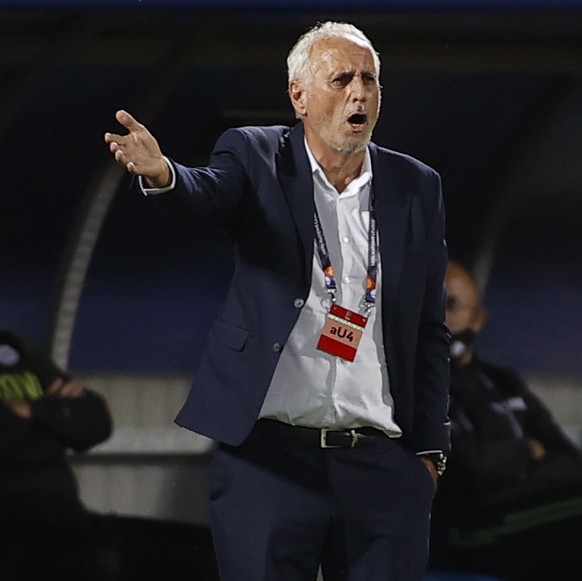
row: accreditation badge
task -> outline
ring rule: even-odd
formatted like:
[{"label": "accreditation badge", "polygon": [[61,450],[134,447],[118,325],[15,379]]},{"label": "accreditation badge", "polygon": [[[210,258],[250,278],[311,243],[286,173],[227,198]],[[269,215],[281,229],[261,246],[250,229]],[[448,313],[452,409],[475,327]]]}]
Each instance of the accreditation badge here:
[{"label": "accreditation badge", "polygon": [[334,303],[331,307],[330,311],[327,316],[326,321],[317,345],[317,349],[351,362],[354,361],[361,338],[367,321],[367,317],[344,308]]}]

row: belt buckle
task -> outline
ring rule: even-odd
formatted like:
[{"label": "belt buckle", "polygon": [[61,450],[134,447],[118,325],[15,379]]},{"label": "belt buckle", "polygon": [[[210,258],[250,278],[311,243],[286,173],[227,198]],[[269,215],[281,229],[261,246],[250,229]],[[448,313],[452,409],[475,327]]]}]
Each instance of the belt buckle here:
[{"label": "belt buckle", "polygon": [[[342,448],[345,446],[338,445],[334,445],[328,444],[327,440],[327,436],[328,432],[332,432],[345,431],[341,430],[326,428],[322,428],[324,429],[320,429],[320,447],[323,449],[331,449]],[[357,433],[355,429],[350,429],[349,433],[351,437],[350,448],[356,447],[361,435]]]}]

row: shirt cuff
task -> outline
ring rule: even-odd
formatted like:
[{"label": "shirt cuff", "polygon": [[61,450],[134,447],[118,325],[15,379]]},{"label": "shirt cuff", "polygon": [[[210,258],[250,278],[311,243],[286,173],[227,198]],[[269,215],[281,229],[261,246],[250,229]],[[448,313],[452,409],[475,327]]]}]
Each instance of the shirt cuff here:
[{"label": "shirt cuff", "polygon": [[163,155],[163,158],[166,162],[169,168],[171,176],[171,182],[169,186],[162,188],[148,188],[144,186],[144,181],[142,176],[138,176],[138,180],[139,186],[143,194],[147,196],[153,196],[165,193],[174,189],[176,184],[176,174],[173,165],[167,157]]}]

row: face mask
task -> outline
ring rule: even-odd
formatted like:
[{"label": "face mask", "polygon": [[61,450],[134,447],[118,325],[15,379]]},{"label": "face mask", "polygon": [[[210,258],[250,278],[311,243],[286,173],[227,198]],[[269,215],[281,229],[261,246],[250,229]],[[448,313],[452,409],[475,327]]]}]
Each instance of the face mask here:
[{"label": "face mask", "polygon": [[21,341],[11,332],[6,330],[0,329],[0,367],[5,368],[12,368],[17,366],[21,362],[24,350]]},{"label": "face mask", "polygon": [[451,339],[450,351],[451,359],[453,362],[457,361],[467,353],[467,352],[473,345],[477,335],[472,329],[466,329],[460,332],[452,334]]}]

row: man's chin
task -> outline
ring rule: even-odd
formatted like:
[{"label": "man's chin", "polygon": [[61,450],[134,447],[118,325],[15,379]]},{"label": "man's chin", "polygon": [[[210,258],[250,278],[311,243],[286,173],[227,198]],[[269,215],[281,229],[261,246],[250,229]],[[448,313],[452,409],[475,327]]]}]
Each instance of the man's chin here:
[{"label": "man's chin", "polygon": [[353,139],[347,139],[340,142],[335,143],[331,144],[333,149],[339,153],[350,154],[355,154],[360,153],[365,151],[370,141],[370,137],[366,137],[368,138],[355,140]]}]

